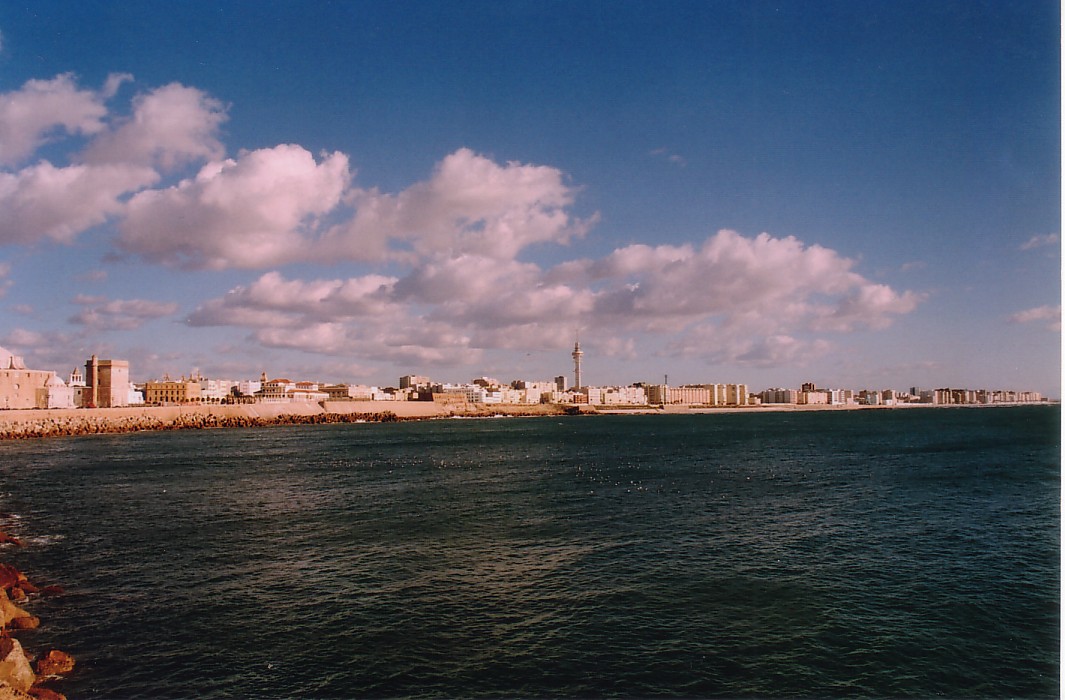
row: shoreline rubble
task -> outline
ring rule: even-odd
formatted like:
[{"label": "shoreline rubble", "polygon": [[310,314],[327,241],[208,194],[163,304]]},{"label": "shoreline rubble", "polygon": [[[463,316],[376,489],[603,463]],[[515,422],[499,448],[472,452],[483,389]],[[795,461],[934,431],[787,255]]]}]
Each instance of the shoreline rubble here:
[{"label": "shoreline rubble", "polygon": [[562,406],[526,406],[488,407],[470,404],[448,405],[425,402],[324,402],[301,404],[192,405],[172,406],[142,406],[100,409],[33,409],[0,411],[0,440],[10,440],[155,431],[261,427],[284,425],[303,425],[422,420],[460,416],[466,417],[560,415],[565,412]]},{"label": "shoreline rubble", "polygon": [[26,575],[10,564],[0,562],[0,700],[67,700],[65,695],[45,684],[72,672],[76,663],[74,657],[58,649],[50,648],[35,655],[28,653],[21,643],[13,634],[19,631],[36,629],[40,624],[40,619],[15,603],[29,601],[31,596],[46,596],[63,593],[59,586],[39,587],[31,583]]},{"label": "shoreline rubble", "polygon": [[[11,440],[159,431],[353,423],[393,422],[455,418],[522,417],[576,415],[662,415],[875,410],[905,410],[985,407],[978,405],[948,405],[906,404],[893,406],[823,405],[802,405],[776,404],[748,406],[707,407],[678,405],[627,407],[596,407],[584,405],[549,404],[525,405],[418,402],[323,401],[318,403],[238,404],[200,404],[84,409],[28,409],[0,410],[0,441]],[[1035,405],[1057,405],[1057,401],[1040,404],[992,404],[996,406]]]}]

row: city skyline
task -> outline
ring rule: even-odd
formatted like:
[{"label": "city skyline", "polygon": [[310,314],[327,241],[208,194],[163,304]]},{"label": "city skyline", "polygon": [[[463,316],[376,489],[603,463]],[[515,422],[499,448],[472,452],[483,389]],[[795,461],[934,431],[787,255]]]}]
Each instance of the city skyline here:
[{"label": "city skyline", "polygon": [[256,377],[263,371],[386,386],[415,371],[453,382],[476,376],[548,378],[565,373],[579,328],[582,382],[598,387],[671,378],[677,385],[726,380],[766,388],[807,381],[842,387],[1012,387],[1060,398],[1060,125],[1058,4],[751,2],[446,4],[196,2],[170,5],[42,3],[0,6],[0,213],[0,342],[34,367],[64,372],[90,355],[124,358],[142,378],[198,368],[208,377]]}]

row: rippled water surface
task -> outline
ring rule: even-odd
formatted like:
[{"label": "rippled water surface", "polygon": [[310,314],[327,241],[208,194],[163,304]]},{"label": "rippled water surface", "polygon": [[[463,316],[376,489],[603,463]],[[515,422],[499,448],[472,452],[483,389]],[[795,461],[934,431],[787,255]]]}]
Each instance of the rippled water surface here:
[{"label": "rippled water surface", "polygon": [[1056,697],[1059,661],[1059,410],[1053,406],[1020,408],[469,420],[134,434],[0,444],[1,510],[18,515],[15,527],[28,546],[1,554],[42,583],[60,582],[68,593],[30,604],[45,625],[21,637],[30,649],[53,644],[77,656],[78,670],[60,688],[72,697],[352,697],[853,696]]}]

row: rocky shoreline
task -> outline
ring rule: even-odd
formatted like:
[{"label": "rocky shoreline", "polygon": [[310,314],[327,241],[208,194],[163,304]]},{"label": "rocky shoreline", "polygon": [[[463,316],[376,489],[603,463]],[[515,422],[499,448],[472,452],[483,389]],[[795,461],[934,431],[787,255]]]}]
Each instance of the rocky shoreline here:
[{"label": "rocky shoreline", "polygon": [[452,417],[464,417],[556,415],[564,412],[561,407],[522,406],[490,407],[469,404],[445,405],[428,402],[391,402],[387,404],[366,402],[324,402],[320,404],[272,404],[135,407],[100,409],[17,410],[0,412],[0,440],[8,440],[135,432],[221,428],[231,428],[371,422],[390,422]]},{"label": "rocky shoreline", "polygon": [[[661,407],[595,407],[552,404],[530,405],[489,405],[468,403],[337,401],[327,401],[319,403],[299,403],[220,405],[148,406],[99,409],[0,410],[0,441],[71,436],[157,431],[372,422],[390,422],[447,418],[522,417],[582,414],[617,415],[654,415],[744,413],[952,408],[981,408],[976,405],[954,406],[936,406],[928,404],[905,404],[897,406],[837,406],[821,405],[801,406],[782,404],[739,407],[705,407],[673,405]],[[994,404],[999,406],[1032,404]]]},{"label": "rocky shoreline", "polygon": [[[63,588],[53,585],[39,587],[31,583],[26,575],[10,564],[0,562],[0,700],[65,700],[65,695],[47,685],[73,671],[76,662],[72,656],[58,649],[43,650],[35,655],[28,653],[19,640],[12,635],[16,632],[37,629],[41,620],[19,605],[38,597],[64,594]],[[21,548],[20,539],[0,531],[0,543]]]}]

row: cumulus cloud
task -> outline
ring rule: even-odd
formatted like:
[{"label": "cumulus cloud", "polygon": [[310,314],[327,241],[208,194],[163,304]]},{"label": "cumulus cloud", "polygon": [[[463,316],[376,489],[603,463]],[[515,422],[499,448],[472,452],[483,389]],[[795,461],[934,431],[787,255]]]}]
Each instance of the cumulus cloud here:
[{"label": "cumulus cloud", "polygon": [[502,166],[468,149],[461,149],[442,159],[429,180],[416,184],[394,196],[374,190],[353,190],[347,201],[357,211],[352,219],[331,229],[323,244],[329,253],[352,259],[386,258],[391,248],[412,249],[417,256],[476,254],[499,259],[509,259],[528,246],[539,243],[563,244],[584,234],[594,220],[580,221],[571,216],[567,209],[574,202],[575,190],[566,184],[564,174],[552,167],[509,162]]},{"label": "cumulus cloud", "polygon": [[575,280],[583,277],[613,282],[600,288],[592,314],[597,318],[631,327],[677,331],[702,317],[717,316],[733,320],[748,317],[747,325],[757,319],[774,328],[806,325],[813,329],[845,332],[861,327],[882,328],[889,324],[893,316],[911,311],[921,299],[911,291],[900,295],[884,285],[873,284],[852,270],[854,262],[818,245],[807,246],[793,237],[775,238],[764,233],[749,239],[726,229],[708,238],[701,246],[627,246],[600,260],[571,262],[560,266],[549,275],[555,279]]},{"label": "cumulus cloud", "polygon": [[[242,326],[258,346],[424,364],[475,362],[484,350],[498,348],[557,349],[571,341],[574,330],[584,328],[604,352],[627,358],[642,352],[704,357],[709,362],[765,366],[795,362],[826,351],[832,334],[883,329],[918,306],[922,295],[872,282],[855,271],[855,262],[828,248],[765,234],[749,237],[725,230],[687,245],[629,245],[598,258],[573,260],[547,268],[517,258],[534,246],[562,246],[585,234],[599,216],[580,219],[573,210],[579,192],[557,168],[514,161],[499,162],[464,147],[444,157],[428,177],[394,193],[356,186],[347,155],[337,152],[315,155],[295,143],[246,151],[228,159],[219,137],[227,106],[200,90],[175,83],[138,93],[127,116],[111,113],[106,104],[131,77],[115,73],[99,91],[80,89],[71,75],[33,82],[0,97],[0,167],[23,167],[0,174],[0,244],[30,244],[43,239],[70,244],[85,230],[114,220],[119,249],[152,263],[189,269],[273,269],[222,297],[202,302],[185,320],[191,326]],[[69,320],[89,331],[130,329],[177,312],[176,304],[79,296],[82,311]],[[344,262],[386,263],[390,273],[331,279],[288,279],[276,269],[296,263]],[[43,161],[22,165],[43,143],[74,135],[79,148],[65,165]],[[1031,238],[1025,249],[1057,243],[1055,234]],[[683,166],[682,157],[659,148],[650,155]]]},{"label": "cumulus cloud", "polygon": [[395,260],[407,263],[472,254],[505,262],[530,245],[541,243],[563,244],[584,233],[594,220],[577,220],[568,211],[576,193],[558,169],[515,163],[499,164],[463,148],[443,159],[430,178],[396,194],[349,188],[352,176],[346,156],[340,152],[323,156],[320,164],[300,146],[284,145],[242,154],[237,160],[211,161],[195,176],[167,189],[144,190],[133,196],[121,224],[120,246],[151,261],[189,268],[261,268],[296,262],[322,262],[342,260],[373,261]]},{"label": "cumulus cloud", "polygon": [[750,239],[731,231],[720,231],[699,246],[628,246],[597,260],[570,261],[545,271],[536,264],[472,254],[439,256],[411,267],[403,277],[364,276],[342,280],[292,281],[275,272],[265,274],[254,283],[202,304],[187,318],[191,325],[236,325],[255,329],[254,338],[265,345],[334,353],[344,351],[384,357],[401,346],[409,355],[421,347],[423,360],[494,348],[557,349],[568,343],[579,326],[620,356],[632,356],[636,340],[668,330],[671,340],[660,350],[668,354],[705,357],[708,361],[765,366],[790,363],[826,352],[831,344],[819,335],[886,328],[894,318],[914,310],[921,296],[872,282],[852,270],[854,262],[831,250],[765,234]]},{"label": "cumulus cloud", "polygon": [[31,243],[43,238],[69,244],[81,232],[123,211],[122,195],[156,182],[158,175],[153,169],[122,164],[102,165],[74,165],[60,168],[44,161],[14,173],[0,173],[0,243]]},{"label": "cumulus cloud", "polygon": [[136,97],[130,118],[113,117],[105,104],[132,75],[112,73],[100,91],[80,89],[71,73],[53,79],[28,81],[20,90],[0,95],[0,166],[18,165],[51,138],[63,135],[81,135],[91,138],[84,152],[72,154],[70,165],[57,165],[45,160],[12,172],[0,172],[0,210],[6,215],[0,218],[0,243],[32,243],[43,238],[68,244],[83,231],[124,213],[126,197],[160,181],[159,171],[202,159],[222,157],[224,150],[216,135],[225,114],[221,104],[198,90],[175,83]]},{"label": "cumulus cloud", "polygon": [[350,179],[347,157],[339,152],[324,156],[319,164],[307,150],[295,145],[284,145],[242,153],[238,159],[209,162],[194,176],[170,188],[140,191],[129,200],[125,217],[120,224],[120,246],[155,263],[192,268],[224,269],[266,267],[305,259],[318,218],[336,207]]},{"label": "cumulus cloud", "polygon": [[220,158],[224,156],[224,147],[218,139],[218,129],[227,117],[223,104],[200,90],[173,83],[135,97],[132,116],[119,120],[116,128],[96,137],[82,156],[87,163],[118,163],[160,167],[167,170],[186,163]]},{"label": "cumulus cloud", "polygon": [[105,297],[80,295],[74,298],[74,303],[84,307],[80,312],[68,319],[72,323],[100,330],[133,330],[140,327],[147,322],[174,314],[179,309],[178,304],[169,302],[160,302],[140,299],[122,300],[110,300]]},{"label": "cumulus cloud", "polygon": [[[60,74],[51,80],[29,80],[18,90],[0,95],[0,166],[13,166],[24,160],[51,137],[56,130],[70,134],[93,135],[104,130],[107,111],[104,101],[109,96],[106,89],[100,92],[78,88],[73,74]],[[114,86],[114,78],[108,80],[108,90]]]},{"label": "cumulus cloud", "polygon": [[1008,318],[1011,323],[1032,323],[1037,322],[1046,323],[1047,329],[1057,332],[1061,330],[1061,306],[1044,305],[1015,313]]},{"label": "cumulus cloud", "polygon": [[397,312],[398,308],[391,300],[391,289],[397,278],[375,275],[343,280],[287,280],[279,272],[269,272],[250,285],[237,287],[221,298],[207,302],[193,311],[186,320],[194,326],[242,325],[251,327],[268,325],[287,328],[312,325],[369,316],[381,316]]}]

